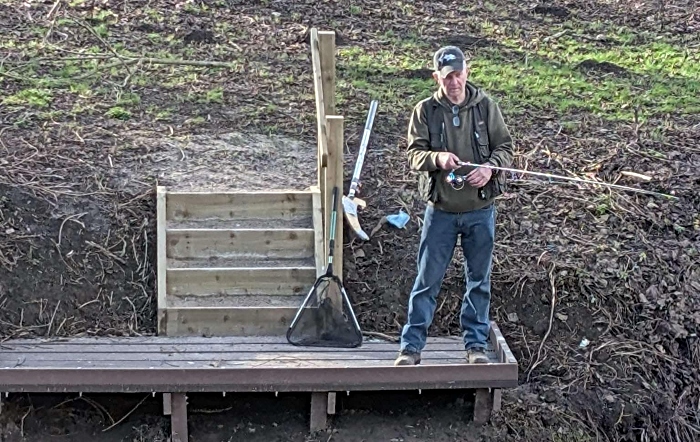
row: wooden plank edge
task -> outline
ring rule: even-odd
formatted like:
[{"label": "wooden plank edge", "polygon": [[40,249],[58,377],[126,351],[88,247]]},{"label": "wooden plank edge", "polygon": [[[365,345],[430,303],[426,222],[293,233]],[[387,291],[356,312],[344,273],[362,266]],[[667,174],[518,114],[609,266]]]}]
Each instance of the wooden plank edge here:
[{"label": "wooden plank edge", "polygon": [[328,149],[326,141],[327,133],[325,118],[325,107],[320,49],[319,37],[317,28],[312,28],[310,32],[310,43],[312,63],[312,71],[314,88],[316,105],[318,138],[319,154],[319,168],[327,167],[328,161]]},{"label": "wooden plank edge", "polygon": [[166,233],[176,234],[199,233],[216,233],[220,234],[231,233],[275,233],[279,232],[302,233],[304,234],[314,232],[314,228],[294,227],[268,228],[267,227],[255,228],[229,228],[225,229],[219,228],[187,228],[180,227],[176,228],[167,228]]},{"label": "wooden plank edge", "polygon": [[166,188],[163,186],[157,186],[157,275],[157,306],[158,304],[157,331],[159,335],[167,335],[167,316],[164,310],[167,306],[166,298],[167,294],[167,254],[166,209]]},{"label": "wooden plank edge", "polygon": [[308,189],[291,189],[287,190],[283,189],[271,189],[267,190],[238,190],[216,191],[182,191],[174,190],[168,191],[168,197],[192,196],[197,197],[210,195],[215,196],[236,196],[240,195],[251,196],[259,196],[272,195],[276,196],[281,195],[298,195],[301,197],[305,197],[312,192]]},{"label": "wooden plank edge", "polygon": [[326,115],[334,114],[336,106],[336,68],[335,51],[336,47],[334,31],[318,31],[319,51],[321,66],[324,109]]},{"label": "wooden plank edge", "polygon": [[324,216],[321,190],[318,186],[313,186],[312,189],[313,219],[314,237],[316,272],[317,277],[321,276],[324,272],[324,266],[327,261],[327,251],[325,247],[324,224],[323,216]]},{"label": "wooden plank edge", "polygon": [[[326,177],[328,187],[333,186],[338,188],[338,194],[335,208],[337,212],[336,216],[335,235],[336,239],[333,254],[334,271],[341,281],[343,280],[343,233],[344,211],[342,202],[343,192],[343,155],[344,139],[343,135],[344,127],[344,117],[330,114],[327,118],[327,125],[329,129],[329,139],[328,146],[330,159]],[[331,220],[332,205],[332,192],[329,191],[326,199],[326,203],[328,207],[326,222],[330,224]],[[336,301],[340,303],[341,299]]]},{"label": "wooden plank edge", "polygon": [[490,333],[490,337],[494,349],[499,355],[500,353],[501,362],[505,363],[514,364],[518,364],[517,360],[512,352],[509,347],[506,340],[495,321],[491,321]]},{"label": "wooden plank edge", "polygon": [[64,369],[48,368],[44,369],[18,368],[0,371],[0,385],[4,391],[29,393],[36,392],[171,392],[276,392],[374,391],[379,390],[511,388],[518,386],[517,368],[509,364],[460,365],[456,364],[444,366],[415,366],[405,367],[383,366],[359,367],[293,367],[271,368],[264,365],[251,368],[198,368],[186,369],[164,366],[139,369],[113,368],[91,369]]},{"label": "wooden plank edge", "polygon": [[168,272],[177,273],[199,272],[204,273],[217,273],[219,272],[224,273],[249,272],[264,273],[274,271],[284,272],[295,271],[303,272],[306,271],[311,271],[316,268],[312,266],[269,266],[271,267],[243,266],[240,267],[237,266],[233,267],[174,267],[168,268]]},{"label": "wooden plank edge", "polygon": [[[106,336],[74,337],[55,337],[47,338],[41,337],[8,339],[2,343],[4,350],[8,349],[12,346],[38,346],[55,344],[80,346],[91,345],[104,345],[109,347],[115,344],[120,345],[177,345],[181,344],[190,345],[199,345],[220,344],[224,345],[255,344],[288,344],[284,336],[251,337],[191,338],[185,338],[151,335],[153,336]],[[456,348],[463,349],[462,338],[458,336],[448,337],[436,337],[428,336],[427,341],[427,346],[442,345],[452,345]],[[368,340],[363,341],[362,349],[377,345],[388,345],[395,347],[396,343],[384,340]],[[339,350],[346,351],[355,351],[360,349],[334,349],[333,351]]]}]

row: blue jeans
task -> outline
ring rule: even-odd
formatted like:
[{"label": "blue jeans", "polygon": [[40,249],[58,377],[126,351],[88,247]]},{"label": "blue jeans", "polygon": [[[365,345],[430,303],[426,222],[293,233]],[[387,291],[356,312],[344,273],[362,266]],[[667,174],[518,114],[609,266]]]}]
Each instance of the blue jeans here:
[{"label": "blue jeans", "polygon": [[439,292],[447,269],[452,259],[458,236],[461,235],[461,245],[465,259],[466,290],[463,296],[460,319],[465,349],[486,347],[490,329],[489,313],[490,303],[490,279],[495,232],[495,208],[493,204],[482,209],[463,213],[450,213],[435,209],[432,204],[427,204],[417,259],[418,272],[409,298],[407,323],[403,326],[400,349],[407,352],[420,352],[425,347],[428,330],[432,321],[436,306],[436,299]]}]

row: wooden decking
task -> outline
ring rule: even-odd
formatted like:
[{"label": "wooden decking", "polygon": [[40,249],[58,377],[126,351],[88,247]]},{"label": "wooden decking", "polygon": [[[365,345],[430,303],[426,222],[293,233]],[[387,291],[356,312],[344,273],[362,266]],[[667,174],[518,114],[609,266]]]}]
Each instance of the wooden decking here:
[{"label": "wooden decking", "polygon": [[153,392],[260,391],[335,391],[436,388],[503,388],[517,385],[517,364],[508,350],[499,355],[492,348],[489,352],[492,362],[488,364],[467,365],[460,339],[431,338],[423,355],[421,365],[417,367],[393,367],[393,361],[397,354],[397,344],[369,339],[358,349],[302,348],[289,345],[282,337],[148,337],[144,338],[81,338],[50,340],[20,340],[4,342],[0,354],[0,390],[10,392]]},{"label": "wooden decking", "polygon": [[492,323],[489,352],[490,364],[467,364],[461,338],[429,338],[420,366],[400,367],[392,366],[399,346],[395,343],[367,338],[361,347],[352,349],[298,347],[288,344],[285,338],[268,336],[188,337],[167,336],[147,337],[40,339],[9,340],[0,345],[0,392],[47,393],[100,393],[164,393],[164,412],[171,415],[173,441],[188,441],[186,394],[197,392],[309,392],[311,397],[310,426],[312,431],[326,428],[327,414],[333,414],[335,393],[357,391],[437,389],[476,389],[474,420],[480,423],[487,422],[491,412],[500,408],[500,389],[518,386],[518,364],[496,325]]}]

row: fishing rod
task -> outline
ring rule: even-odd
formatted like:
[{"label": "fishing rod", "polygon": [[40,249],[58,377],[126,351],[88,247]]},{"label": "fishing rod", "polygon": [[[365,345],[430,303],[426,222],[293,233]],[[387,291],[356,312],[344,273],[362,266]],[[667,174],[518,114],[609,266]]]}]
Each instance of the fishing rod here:
[{"label": "fishing rod", "polygon": [[[636,192],[660,196],[673,199],[680,199],[676,196],[648,190],[641,189],[604,182],[601,182],[579,178],[562,176],[548,173],[539,172],[496,166],[488,164],[476,164],[468,162],[460,162],[456,164],[463,166],[483,167],[495,170],[508,171],[515,173],[528,174],[546,177],[552,179],[552,178],[579,182],[596,185],[600,185]],[[463,186],[466,180],[466,175],[457,175],[452,172],[448,177],[448,182],[459,191],[455,185],[459,185]]]}]

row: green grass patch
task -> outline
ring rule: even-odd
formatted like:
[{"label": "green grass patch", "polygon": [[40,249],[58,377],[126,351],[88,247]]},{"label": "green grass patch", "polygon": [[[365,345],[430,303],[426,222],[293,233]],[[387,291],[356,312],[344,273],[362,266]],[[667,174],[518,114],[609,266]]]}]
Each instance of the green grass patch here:
[{"label": "green grass patch", "polygon": [[5,105],[14,105],[27,106],[39,108],[45,108],[50,104],[53,98],[52,93],[46,89],[37,89],[31,88],[29,89],[24,89],[16,93],[5,98],[1,103]]},{"label": "green grass patch", "polygon": [[130,111],[120,106],[114,106],[108,110],[105,114],[106,117],[122,120],[126,120],[130,119],[132,115]]},{"label": "green grass patch", "polygon": [[[564,35],[528,50],[523,49],[521,42],[508,33],[499,33],[498,29],[485,25],[485,33],[494,35],[498,45],[478,49],[473,55],[471,80],[497,98],[507,113],[516,115],[530,109],[561,114],[587,112],[611,120],[632,120],[637,110],[641,118],[670,114],[694,114],[700,112],[700,50],[686,49],[645,35],[642,40],[626,29],[605,38],[620,43],[603,45]],[[339,90],[341,94],[360,91],[385,102],[405,106],[402,100],[418,100],[429,95],[436,88],[433,80],[410,75],[431,63],[432,48],[418,39],[394,40],[388,32],[386,37],[393,41],[390,49],[367,51],[357,46],[339,50]]]}]

